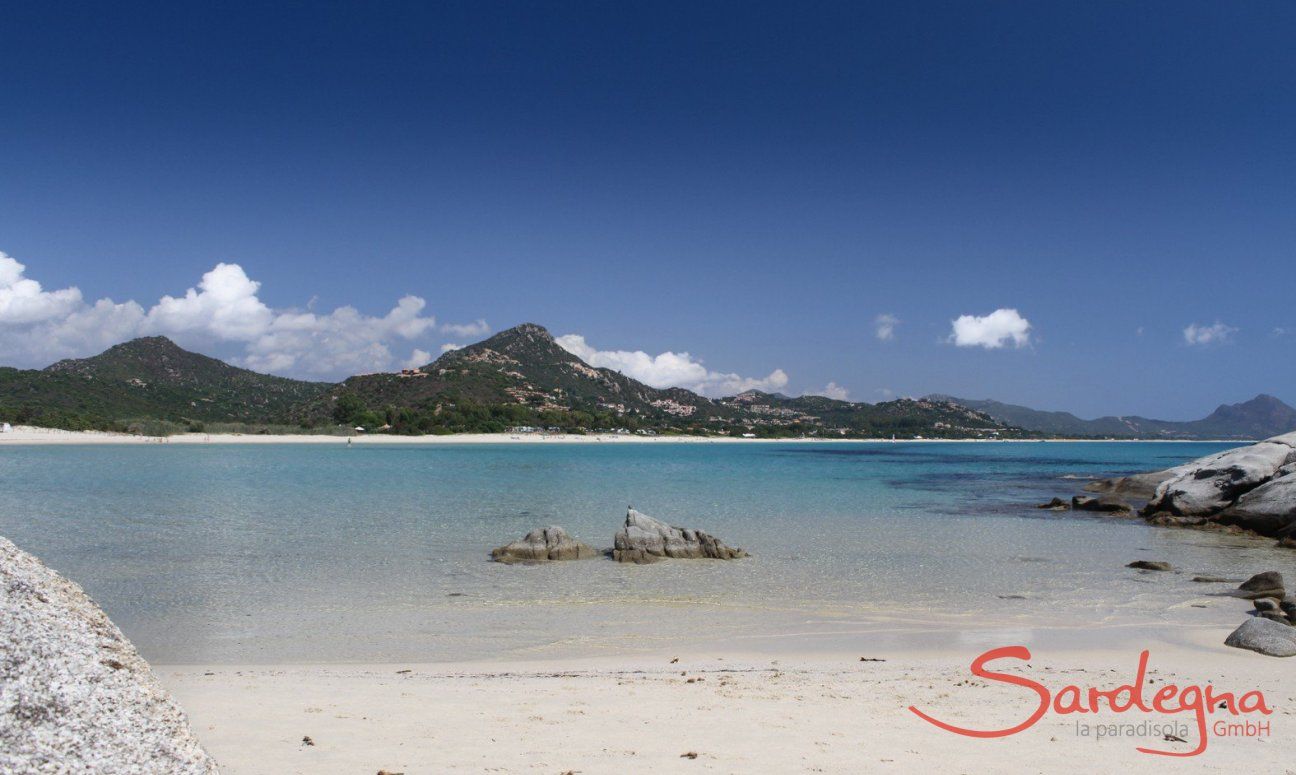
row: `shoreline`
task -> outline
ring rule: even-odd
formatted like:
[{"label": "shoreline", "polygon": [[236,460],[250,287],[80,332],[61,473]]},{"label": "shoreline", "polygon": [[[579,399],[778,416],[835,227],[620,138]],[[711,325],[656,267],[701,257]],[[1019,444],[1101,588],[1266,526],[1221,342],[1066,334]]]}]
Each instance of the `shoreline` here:
[{"label": "shoreline", "polygon": [[917,444],[934,443],[991,444],[1080,443],[1155,443],[1178,444],[1189,443],[1244,444],[1248,441],[1233,439],[1096,439],[1074,438],[1026,439],[943,438],[903,439],[877,438],[748,438],[676,435],[662,436],[645,436],[630,434],[456,434],[411,436],[378,434],[374,435],[288,434],[219,434],[189,433],[166,436],[146,436],[100,431],[73,431],[16,425],[11,431],[0,433],[0,446],[83,445],[103,445],[178,444],[182,445],[303,444],[369,446],[397,445],[510,444],[870,444],[894,443]]},{"label": "shoreline", "polygon": [[[835,656],[794,653],[758,658],[725,650],[655,657],[612,657],[588,660],[254,666],[154,666],[154,671],[185,709],[200,739],[226,772],[415,772],[452,771],[617,773],[621,772],[914,771],[1002,772],[1008,761],[1028,761],[1039,772],[1115,771],[1133,768],[1182,772],[1183,761],[1137,752],[1141,745],[1184,754],[1197,746],[1196,728],[1186,715],[1100,713],[1076,717],[1049,712],[1031,729],[991,741],[947,733],[914,716],[911,705],[964,728],[1003,729],[1020,723],[1036,705],[1029,689],[970,677],[971,660],[999,642],[917,654],[902,648],[874,648],[863,638],[855,651]],[[1194,769],[1257,771],[1281,765],[1292,721],[1285,704],[1296,688],[1296,679],[1271,659],[1217,643],[1206,651],[1165,643],[1151,644],[1146,697],[1168,683],[1244,691],[1259,687],[1276,707],[1270,737],[1211,736]],[[1134,679],[1140,649],[1127,646],[1041,648],[1031,643],[1031,662],[1004,658],[991,668],[1031,679],[1056,692],[1068,684],[1109,690]],[[1141,722],[1186,724],[1182,742],[1158,734],[1100,740],[1081,734],[1077,726]]]}]

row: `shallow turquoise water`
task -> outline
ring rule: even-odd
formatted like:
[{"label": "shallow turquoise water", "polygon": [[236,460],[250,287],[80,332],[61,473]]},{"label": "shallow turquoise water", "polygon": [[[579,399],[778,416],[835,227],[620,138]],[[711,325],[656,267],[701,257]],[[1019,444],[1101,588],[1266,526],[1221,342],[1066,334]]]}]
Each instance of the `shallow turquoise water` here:
[{"label": "shallow turquoise water", "polygon": [[[410,661],[619,653],[713,642],[759,649],[888,628],[1087,626],[1158,622],[1199,591],[1181,577],[1148,580],[1122,568],[1130,559],[1165,559],[1193,573],[1238,574],[1291,560],[1265,543],[1147,527],[1142,522],[1041,513],[1032,504],[1079,491],[1083,477],[1166,467],[1223,448],[1217,444],[1061,443],[1021,444],[856,444],[329,446],[324,445],[0,447],[0,532],[83,585],[151,660],[162,662]],[[534,567],[504,566],[487,561],[487,551],[540,525],[561,524],[587,543],[607,548],[628,504],[677,525],[701,527],[754,554],[740,562],[675,562],[639,567],[599,560]]]}]

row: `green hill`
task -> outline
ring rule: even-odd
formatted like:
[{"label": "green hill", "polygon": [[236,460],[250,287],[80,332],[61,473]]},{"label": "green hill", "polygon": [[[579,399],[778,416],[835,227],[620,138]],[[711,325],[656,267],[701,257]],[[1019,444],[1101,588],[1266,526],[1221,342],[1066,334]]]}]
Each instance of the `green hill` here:
[{"label": "green hill", "polygon": [[117,345],[94,357],[59,361],[43,370],[0,369],[0,413],[7,421],[73,428],[118,428],[124,421],[144,419],[194,422],[285,423],[292,408],[324,391],[329,385],[266,375],[228,365],[222,361],[182,349],[165,337],[146,337]]},{"label": "green hill", "polygon": [[1010,437],[1022,434],[978,411],[945,401],[908,399],[870,405],[812,396],[794,398],[754,391],[714,400],[681,388],[655,388],[611,369],[592,367],[564,348],[540,325],[523,324],[461,349],[450,351],[423,368],[352,377],[339,384],[313,383],[260,374],[182,349],[163,336],[125,342],[91,358],[60,361],[43,370],[0,369],[0,420],[74,429],[128,429],[145,420],[171,423],[157,432],[215,423],[292,426],[325,430],[361,426],[370,432],[402,433],[504,432],[518,427],[573,432],[624,432],[773,437]]},{"label": "green hill", "polygon": [[402,433],[497,432],[520,426],[556,428],[568,431],[623,430],[636,432],[777,436],[909,436],[961,437],[1013,432],[981,413],[947,403],[903,400],[873,405],[813,397],[791,398],[752,391],[732,398],[710,399],[681,388],[654,388],[610,369],[592,367],[557,344],[546,328],[528,323],[499,333],[482,342],[446,353],[429,365],[400,374],[377,374],[352,377],[302,407],[293,418],[304,424],[352,424]]}]

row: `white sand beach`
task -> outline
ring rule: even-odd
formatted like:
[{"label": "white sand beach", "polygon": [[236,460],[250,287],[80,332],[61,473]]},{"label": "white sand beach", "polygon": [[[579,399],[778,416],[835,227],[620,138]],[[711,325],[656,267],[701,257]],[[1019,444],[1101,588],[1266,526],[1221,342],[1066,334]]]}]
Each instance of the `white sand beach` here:
[{"label": "white sand beach", "polygon": [[[185,433],[166,436],[150,436],[100,431],[73,431],[30,426],[13,426],[9,432],[0,433],[0,445],[174,444],[193,445],[216,444],[318,444],[322,445],[391,444],[433,445],[438,444],[581,444],[604,443],[630,444],[655,443],[733,444],[844,443],[975,443],[979,444],[1022,443],[1064,443],[1078,441],[1097,441],[1093,439],[1008,439],[878,438],[872,439],[817,437],[797,438],[747,438],[723,436],[649,435],[628,434],[494,433],[408,435],[355,433],[350,435],[314,433],[290,434],[214,433]],[[1157,439],[1104,439],[1108,443],[1201,443],[1201,440]],[[1241,443],[1236,440],[1224,440],[1224,443]]]},{"label": "white sand beach", "polygon": [[[981,649],[953,652],[871,651],[861,642],[859,654],[773,659],[721,654],[572,662],[344,665],[249,667],[157,667],[157,674],[186,709],[197,734],[227,773],[362,773],[495,772],[499,773],[764,772],[951,772],[970,773],[1041,772],[1290,772],[1291,735],[1296,733],[1296,675],[1284,661],[1223,647],[1203,634],[1201,644],[1151,644],[1147,696],[1167,683],[1206,685],[1239,693],[1259,686],[1274,709],[1268,736],[1210,736],[1205,752],[1188,759],[1139,753],[1139,746],[1184,753],[1198,745],[1192,715],[1059,715],[1050,711],[1035,726],[1007,738],[975,739],[940,730],[909,711],[911,705],[953,725],[982,729],[1006,728],[1022,722],[1039,703],[1030,689],[971,677],[967,665]],[[1056,692],[1068,684],[1105,690],[1133,681],[1138,659],[1137,647],[1037,652],[1028,666],[1010,659],[990,667],[1032,678]],[[1163,735],[1097,738],[1099,724],[1148,722],[1186,725],[1185,742],[1167,741]],[[1207,720],[1243,721],[1222,713]],[[1080,735],[1077,721],[1090,729],[1090,736]]]}]

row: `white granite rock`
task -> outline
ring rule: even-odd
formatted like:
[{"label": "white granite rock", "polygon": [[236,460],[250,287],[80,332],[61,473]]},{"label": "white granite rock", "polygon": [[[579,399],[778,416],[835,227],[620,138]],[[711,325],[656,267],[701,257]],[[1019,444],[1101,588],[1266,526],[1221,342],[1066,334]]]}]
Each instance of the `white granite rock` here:
[{"label": "white granite rock", "polygon": [[1246,621],[1231,633],[1225,641],[1225,645],[1255,651],[1269,656],[1286,657],[1296,656],[1296,627],[1264,618],[1254,617]]},{"label": "white granite rock", "polygon": [[1270,481],[1242,495],[1236,502],[1221,513],[1219,522],[1236,525],[1264,535],[1283,537],[1296,534],[1296,474],[1296,464],[1285,467]]},{"label": "white granite rock", "polygon": [[506,563],[521,563],[572,560],[591,558],[598,556],[598,551],[591,547],[574,539],[562,527],[551,526],[546,528],[533,530],[521,539],[493,550],[491,556],[493,560]]},{"label": "white granite rock", "polygon": [[613,556],[619,562],[650,563],[666,558],[689,559],[733,559],[746,557],[747,553],[740,549],[729,547],[718,539],[702,531],[675,527],[629,508],[623,528],[615,534]]},{"label": "white granite rock", "polygon": [[1229,450],[1197,460],[1176,469],[1180,473],[1160,483],[1148,507],[1148,511],[1162,511],[1184,516],[1209,516],[1222,511],[1248,492],[1271,480],[1287,465],[1296,461],[1296,433],[1290,433],[1247,446]]},{"label": "white granite rock", "polygon": [[133,646],[84,591],[8,541],[0,537],[0,773],[214,773],[218,769],[196,739],[181,709],[170,697]]}]

